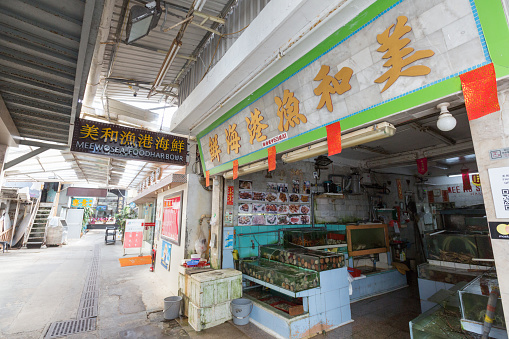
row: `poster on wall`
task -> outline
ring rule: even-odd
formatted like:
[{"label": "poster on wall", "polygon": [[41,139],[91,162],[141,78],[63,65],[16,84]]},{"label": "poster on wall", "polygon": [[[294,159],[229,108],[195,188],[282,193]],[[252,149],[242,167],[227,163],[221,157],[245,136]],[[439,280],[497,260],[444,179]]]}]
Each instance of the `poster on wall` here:
[{"label": "poster on wall", "polygon": [[140,250],[142,246],[143,234],[143,228],[144,219],[126,219],[125,232],[124,237],[124,241],[123,245],[124,249],[129,248],[140,248]]},{"label": "poster on wall", "polygon": [[181,223],[182,215],[181,211],[182,191],[176,194],[178,195],[169,196],[165,197],[163,201],[162,231],[161,232],[162,237],[175,245],[180,246],[180,239]]},{"label": "poster on wall", "polygon": [[497,218],[509,218],[509,167],[503,167],[499,168],[492,168],[488,169],[493,199],[496,215]]},{"label": "poster on wall", "polygon": [[223,230],[223,239],[224,243],[223,245],[223,249],[228,250],[229,250],[233,249],[233,247],[234,227],[224,227]]},{"label": "poster on wall", "polygon": [[167,270],[169,270],[170,264],[171,253],[171,249],[172,245],[167,241],[163,240],[162,243],[161,261],[161,265]]}]

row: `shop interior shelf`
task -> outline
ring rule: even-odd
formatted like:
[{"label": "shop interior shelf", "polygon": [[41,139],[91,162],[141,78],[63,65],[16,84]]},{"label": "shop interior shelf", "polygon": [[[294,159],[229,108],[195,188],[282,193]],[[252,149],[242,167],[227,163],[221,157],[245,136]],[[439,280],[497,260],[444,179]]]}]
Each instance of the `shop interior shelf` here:
[{"label": "shop interior shelf", "polygon": [[280,262],[284,264],[288,264],[302,268],[318,271],[322,271],[344,267],[345,262],[343,253],[335,253],[298,247],[288,248],[284,248],[280,246],[270,245],[265,246],[260,246],[260,258],[272,261]]},{"label": "shop interior shelf", "polygon": [[293,292],[298,292],[311,289],[320,286],[319,279],[319,273],[315,271],[297,267],[263,259],[255,261],[242,261],[240,266],[243,273],[256,279],[284,289]]},{"label": "shop interior shelf", "polygon": [[268,283],[259,279],[257,279],[246,274],[243,274],[243,279],[245,279],[266,287],[273,290],[283,294],[291,297],[294,298],[306,297],[306,296],[310,295],[313,290],[318,289],[318,287],[312,289],[299,292],[294,292],[287,290],[283,288],[270,283]]},{"label": "shop interior shelf", "polygon": [[316,246],[308,247],[309,249],[318,250],[326,249],[331,248],[341,248],[346,247],[349,245],[345,243],[345,244],[328,245]]}]

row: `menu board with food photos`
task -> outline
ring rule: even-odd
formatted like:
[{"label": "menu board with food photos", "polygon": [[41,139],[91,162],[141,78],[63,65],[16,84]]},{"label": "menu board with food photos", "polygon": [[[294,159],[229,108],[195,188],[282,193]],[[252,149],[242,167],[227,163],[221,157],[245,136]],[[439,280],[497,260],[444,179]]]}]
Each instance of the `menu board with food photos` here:
[{"label": "menu board with food photos", "polygon": [[[310,214],[311,210],[309,194],[299,194],[297,189],[292,189],[293,193],[289,193],[288,184],[284,183],[267,183],[267,191],[260,191],[254,190],[252,181],[239,180],[238,193],[238,199],[237,222],[239,226],[264,225],[291,225],[310,224]],[[298,183],[293,182],[296,187]]]}]

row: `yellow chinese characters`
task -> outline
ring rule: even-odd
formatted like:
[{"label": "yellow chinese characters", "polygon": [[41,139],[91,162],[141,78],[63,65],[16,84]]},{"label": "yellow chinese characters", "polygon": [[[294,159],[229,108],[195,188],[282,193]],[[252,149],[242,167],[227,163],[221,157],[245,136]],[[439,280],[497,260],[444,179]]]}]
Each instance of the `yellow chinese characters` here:
[{"label": "yellow chinese characters", "polygon": [[254,112],[250,112],[252,118],[245,117],[247,124],[247,129],[250,137],[249,141],[252,145],[255,138],[259,142],[266,140],[267,136],[262,134],[262,130],[267,128],[269,126],[261,122],[264,120],[264,117],[260,115],[262,113],[257,109],[255,107]]},{"label": "yellow chinese characters", "polygon": [[121,137],[120,144],[123,145],[136,146],[136,135],[132,132],[121,131],[121,134],[120,139]]},{"label": "yellow chinese characters", "polygon": [[184,150],[184,142],[183,140],[175,139],[172,141],[171,150],[169,151],[176,152],[180,152]]},{"label": "yellow chinese characters", "polygon": [[217,159],[220,163],[220,155],[221,151],[218,144],[218,137],[216,133],[214,136],[215,137],[209,137],[209,152],[211,157],[211,161],[214,161],[217,157]]},{"label": "yellow chinese characters", "polygon": [[277,116],[278,114],[279,120],[278,131],[288,131],[289,126],[294,127],[301,122],[306,123],[307,119],[304,115],[299,113],[299,100],[294,97],[294,93],[288,90],[284,90],[284,93],[282,101],[279,97],[275,97],[275,101],[278,107]]},{"label": "yellow chinese characters", "polygon": [[[415,65],[403,70],[403,68],[416,61],[425,58],[433,56],[434,52],[431,50],[420,50],[410,55],[415,49],[407,46],[410,42],[410,38],[402,38],[405,34],[411,31],[411,27],[406,25],[408,18],[404,16],[398,16],[396,25],[393,24],[382,33],[377,35],[377,40],[381,46],[376,51],[385,53],[382,58],[388,60],[384,63],[383,67],[389,67],[390,69],[380,77],[375,80],[375,83],[382,83],[387,81],[381,92],[383,92],[387,89],[401,76],[418,76],[430,74],[431,69],[423,65]],[[393,34],[389,33],[394,26]]]},{"label": "yellow chinese characters", "polygon": [[241,139],[237,131],[236,130],[237,124],[232,124],[234,125],[229,125],[228,129],[225,129],[226,138],[227,146],[227,153],[230,154],[230,151],[234,151],[237,155],[238,154],[240,146],[239,142]]},{"label": "yellow chinese characters", "polygon": [[85,125],[81,127],[80,131],[81,135],[80,138],[86,138],[90,137],[90,139],[94,140],[98,140],[98,127],[97,127],[94,125],[90,126],[89,124],[85,124]]},{"label": "yellow chinese characters", "polygon": [[167,138],[163,137],[157,137],[155,143],[156,150],[161,149],[165,151],[168,150],[169,146],[169,141]]},{"label": "yellow chinese characters", "polygon": [[104,143],[105,142],[109,141],[106,139],[110,138],[110,142],[117,142],[118,136],[118,131],[115,131],[110,128],[103,128],[102,131],[103,135],[102,133],[101,139],[104,139]]},{"label": "yellow chinese characters", "polygon": [[321,109],[325,104],[330,113],[333,109],[331,94],[335,93],[340,95],[346,92],[351,89],[350,80],[354,71],[348,67],[344,67],[333,77],[329,75],[330,67],[326,65],[322,65],[320,71],[314,79],[316,81],[322,81],[314,90],[315,95],[321,96],[317,109]]},{"label": "yellow chinese characters", "polygon": [[138,137],[138,143],[140,147],[151,149],[153,141],[153,137],[149,134],[139,134]]}]

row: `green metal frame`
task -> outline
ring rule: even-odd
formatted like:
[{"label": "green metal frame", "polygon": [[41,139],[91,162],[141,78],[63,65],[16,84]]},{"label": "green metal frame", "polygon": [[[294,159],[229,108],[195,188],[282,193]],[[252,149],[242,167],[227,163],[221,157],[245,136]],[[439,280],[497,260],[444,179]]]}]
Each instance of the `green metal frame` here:
[{"label": "green metal frame", "polygon": [[[308,65],[342,40],[384,11],[399,2],[401,0],[378,0],[362,12],[350,22],[336,31],[294,63],[289,66],[236,105],[197,135],[203,170],[205,171],[205,164],[200,139],[238,112],[258,99],[301,69]],[[341,119],[341,126],[344,131],[426,103],[461,91],[461,82],[459,76],[456,76],[396,99],[351,116]],[[491,60],[494,63],[497,79],[509,75],[509,28],[507,23],[503,6],[500,0],[471,0],[475,4]],[[312,142],[326,138],[326,128],[322,127],[279,143],[275,145],[277,154]],[[240,166],[256,161],[267,158],[267,149],[262,149],[237,159]],[[233,169],[233,160],[214,167],[208,171],[211,175]]]}]

